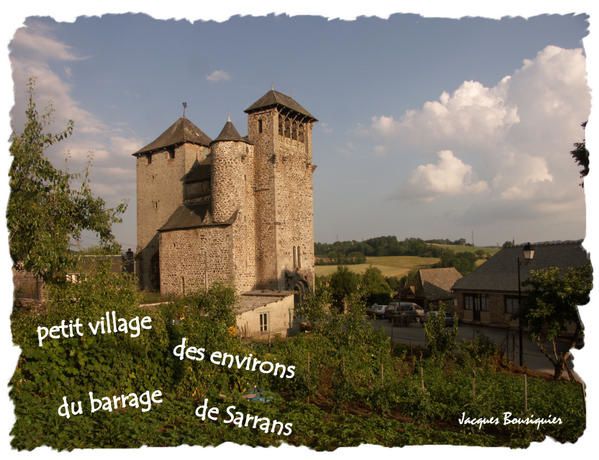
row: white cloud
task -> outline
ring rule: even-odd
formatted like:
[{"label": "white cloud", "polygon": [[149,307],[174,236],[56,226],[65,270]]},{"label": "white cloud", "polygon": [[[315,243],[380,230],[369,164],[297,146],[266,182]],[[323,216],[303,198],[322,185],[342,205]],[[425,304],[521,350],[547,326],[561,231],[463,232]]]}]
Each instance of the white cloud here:
[{"label": "white cloud", "polygon": [[391,116],[374,116],[371,120],[371,127],[374,132],[387,138],[400,138],[416,143],[424,143],[428,145],[441,145],[449,140],[458,142],[458,146],[464,141],[474,145],[486,145],[505,134],[508,129],[519,121],[517,107],[505,104],[505,81],[493,88],[488,88],[475,81],[466,81],[450,95],[444,91],[437,101],[426,101],[420,110],[409,110],[397,121]]},{"label": "white cloud", "polygon": [[[371,117],[369,134],[390,150],[410,152],[412,158],[433,151],[452,151],[436,164],[424,164],[416,168],[399,194],[404,197],[410,188],[417,190],[420,196],[430,200],[439,195],[470,189],[469,194],[481,190],[484,183],[493,199],[482,205],[476,205],[469,214],[469,220],[476,215],[486,218],[501,207],[502,213],[521,204],[535,207],[535,213],[555,216],[566,208],[579,209],[584,206],[584,194],[580,191],[577,167],[569,154],[573,143],[582,139],[584,134],[579,124],[588,119],[590,108],[590,95],[587,83],[585,59],[581,49],[564,49],[554,46],[547,46],[532,59],[524,60],[520,68],[489,88],[477,81],[465,81],[452,92],[443,92],[437,100],[425,102],[419,109],[406,111],[402,116],[383,115]],[[467,174],[472,173],[471,164],[476,164],[479,182],[469,183]],[[578,220],[584,222],[584,213],[580,213]],[[560,205],[553,203],[558,195]]]},{"label": "white cloud", "polygon": [[206,76],[206,80],[213,82],[227,81],[231,80],[231,78],[230,74],[223,70],[218,69]]},{"label": "white cloud", "polygon": [[74,53],[72,47],[52,37],[50,29],[46,26],[39,22],[33,22],[32,25],[21,28],[16,31],[10,46],[13,51],[21,55],[27,55],[30,57],[36,57],[48,60],[71,61],[83,59]]},{"label": "white cloud", "polygon": [[400,195],[403,198],[418,198],[426,201],[430,201],[441,196],[451,196],[460,195],[468,193],[473,194],[477,194],[483,192],[489,188],[485,181],[476,181],[474,177],[472,166],[466,164],[454,155],[452,151],[448,150],[444,150],[437,153],[439,159],[437,163],[431,163],[418,166],[415,171],[411,174],[409,181],[408,186],[403,189]]},{"label": "white cloud", "polygon": [[[126,199],[131,202],[135,195],[135,165],[130,156],[134,152],[143,144],[135,136],[127,134],[127,127],[105,122],[93,113],[83,108],[80,102],[74,98],[72,90],[73,67],[80,58],[73,47],[54,38],[50,27],[40,22],[31,22],[29,26],[18,30],[11,44],[11,59],[15,89],[15,105],[11,113],[13,129],[17,132],[21,130],[25,120],[26,94],[27,82],[32,76],[35,80],[35,102],[41,114],[47,106],[52,108],[52,124],[45,128],[49,131],[57,132],[65,128],[67,120],[74,120],[73,135],[49,148],[46,153],[56,166],[74,172],[81,172],[85,163],[91,160],[93,164],[91,170],[91,185],[93,190],[113,203]],[[70,62],[67,66],[51,66],[51,61]],[[62,78],[54,68],[64,71]]]}]

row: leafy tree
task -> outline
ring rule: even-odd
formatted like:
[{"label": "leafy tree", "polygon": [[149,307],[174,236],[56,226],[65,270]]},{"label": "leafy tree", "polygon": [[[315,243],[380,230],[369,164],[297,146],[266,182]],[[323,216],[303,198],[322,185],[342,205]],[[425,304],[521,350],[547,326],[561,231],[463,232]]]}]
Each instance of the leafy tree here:
[{"label": "leafy tree", "polygon": [[369,266],[362,276],[361,283],[363,294],[363,298],[368,305],[375,303],[387,304],[391,298],[392,290],[382,273],[377,267]]},{"label": "leafy tree", "polygon": [[[13,157],[9,174],[11,190],[7,210],[10,252],[16,268],[30,271],[45,280],[56,279],[73,263],[75,258],[70,248],[71,241],[79,239],[83,231],[90,231],[98,236],[102,246],[115,246],[116,242],[111,229],[113,223],[120,222],[120,216],[126,209],[124,202],[113,209],[107,208],[103,199],[93,196],[89,183],[89,167],[81,174],[74,174],[56,169],[43,153],[47,148],[69,137],[73,130],[73,122],[69,121],[65,129],[57,134],[44,132],[51,121],[51,109],[39,114],[34,99],[34,81],[30,79],[28,87],[28,99],[26,111],[26,122],[22,133],[12,133],[10,151]],[[76,189],[73,184],[79,180],[80,184]]]},{"label": "leafy tree", "polygon": [[338,266],[337,270],[331,276],[329,285],[331,290],[332,304],[341,312],[346,311],[349,298],[358,291],[360,278],[359,275],[351,271],[346,266]]},{"label": "leafy tree", "polygon": [[[530,286],[531,290],[528,296],[527,310],[523,313],[527,321],[532,338],[546,357],[550,360],[554,367],[554,378],[558,379],[566,369],[570,378],[574,378],[567,364],[570,357],[570,349],[582,341],[584,332],[578,313],[578,305],[588,304],[590,291],[592,287],[592,266],[588,264],[584,266],[563,271],[556,267],[551,267],[541,270],[532,271],[530,277],[524,284]],[[565,332],[567,327],[573,325],[575,329],[568,342],[567,347],[560,347],[559,336]],[[549,343],[550,350],[546,349]]]},{"label": "leafy tree", "polygon": [[454,267],[463,275],[471,273],[476,267],[477,256],[472,252],[455,252],[448,250],[443,252],[440,262],[435,265],[435,267]]},{"label": "leafy tree", "polygon": [[[580,168],[580,177],[583,181],[580,185],[584,188],[584,177],[588,176],[589,170],[589,152],[586,148],[586,143],[584,138],[581,142],[574,143],[575,149],[570,152],[571,155]],[[585,129],[587,122],[584,122],[581,126]]]},{"label": "leafy tree", "polygon": [[454,316],[453,327],[449,328],[445,327],[445,316],[446,308],[445,304],[441,302],[437,313],[429,318],[424,325],[424,331],[427,347],[433,355],[442,355],[450,351],[455,347],[456,339],[458,332],[458,319],[456,313]]},{"label": "leafy tree", "polygon": [[502,248],[511,248],[515,246],[513,241],[506,241],[502,244]]}]

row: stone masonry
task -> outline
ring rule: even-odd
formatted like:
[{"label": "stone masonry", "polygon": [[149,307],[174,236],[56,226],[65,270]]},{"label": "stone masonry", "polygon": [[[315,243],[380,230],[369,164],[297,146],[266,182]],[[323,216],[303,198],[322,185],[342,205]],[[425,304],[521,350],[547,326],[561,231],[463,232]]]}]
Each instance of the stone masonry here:
[{"label": "stone masonry", "polygon": [[312,163],[312,126],[316,119],[292,98],[272,89],[248,108],[248,135],[243,138],[229,120],[216,139],[212,140],[185,117],[180,118],[155,140],[135,153],[137,164],[137,224],[138,238],[137,265],[140,287],[147,290],[158,290],[165,294],[185,294],[207,288],[217,281],[233,286],[239,294],[260,289],[264,290],[293,291],[300,295],[314,283],[313,198],[312,177],[315,167]]}]

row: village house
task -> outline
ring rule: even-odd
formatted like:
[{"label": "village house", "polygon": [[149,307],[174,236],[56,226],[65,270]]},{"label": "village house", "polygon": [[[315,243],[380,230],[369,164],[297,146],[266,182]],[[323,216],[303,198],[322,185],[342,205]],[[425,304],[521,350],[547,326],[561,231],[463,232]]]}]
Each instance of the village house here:
[{"label": "village house", "polygon": [[[518,283],[520,278],[520,294],[524,298],[529,288],[524,284],[531,271],[553,267],[564,269],[583,266],[589,262],[588,255],[581,245],[581,241],[566,241],[562,242],[547,242],[515,246],[502,249],[474,271],[455,282],[453,290],[457,297],[456,311],[461,321],[468,323],[504,327],[517,327],[520,301]],[[518,267],[520,271],[520,277],[518,275]]]},{"label": "village house", "polygon": [[292,98],[272,89],[246,109],[248,134],[242,137],[229,118],[216,138],[212,139],[183,115],[154,140],[133,154],[136,159],[137,193],[137,270],[140,288],[166,294],[183,295],[206,289],[217,282],[232,286],[241,299],[237,309],[243,328],[250,336],[255,332],[268,335],[275,330],[281,333],[292,326],[294,295],[297,300],[314,285],[313,199],[312,175],[316,167],[312,162],[312,128],[317,119]]},{"label": "village house", "polygon": [[427,310],[437,310],[442,302],[447,306],[449,311],[452,311],[456,300],[455,295],[452,290],[454,283],[462,277],[459,271],[453,267],[443,267],[441,268],[430,268],[418,270],[414,279],[401,289],[399,293],[399,300],[407,302],[412,302],[416,303]]}]

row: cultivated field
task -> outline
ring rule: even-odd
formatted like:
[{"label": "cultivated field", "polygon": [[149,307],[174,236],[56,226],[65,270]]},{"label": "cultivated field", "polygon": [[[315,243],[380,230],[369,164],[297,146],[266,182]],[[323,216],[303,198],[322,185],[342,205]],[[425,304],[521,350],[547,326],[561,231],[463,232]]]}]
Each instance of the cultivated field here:
[{"label": "cultivated field", "polygon": [[[426,267],[439,262],[438,258],[412,256],[385,256],[381,257],[367,257],[367,262],[363,264],[347,265],[348,269],[358,273],[362,273],[371,265],[380,269],[384,276],[391,276],[400,277],[405,275],[410,271],[414,269]],[[314,268],[317,276],[329,275],[336,271],[337,265],[319,265]]]}]

